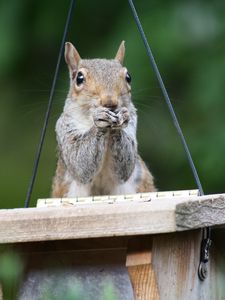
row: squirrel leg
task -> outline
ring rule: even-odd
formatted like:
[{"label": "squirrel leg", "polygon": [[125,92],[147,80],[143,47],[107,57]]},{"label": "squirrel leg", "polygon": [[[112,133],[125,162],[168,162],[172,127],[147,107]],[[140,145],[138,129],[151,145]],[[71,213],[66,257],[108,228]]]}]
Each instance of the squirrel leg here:
[{"label": "squirrel leg", "polygon": [[94,124],[90,129],[83,133],[78,130],[76,126],[71,126],[71,119],[68,115],[64,114],[59,119],[57,122],[56,129],[60,155],[67,169],[73,178],[78,182],[82,184],[86,184],[92,181],[92,180],[99,169],[105,152],[106,143],[107,135],[108,137],[107,129],[103,128],[97,128]]},{"label": "squirrel leg", "polygon": [[126,182],[131,175],[135,167],[137,156],[137,151],[136,140],[135,131],[136,133],[134,115],[130,115],[126,107],[121,107],[116,113],[118,119],[116,124],[113,124],[110,134],[109,142],[110,146],[109,148],[112,154],[114,171],[116,175],[119,182]]},{"label": "squirrel leg", "polygon": [[119,182],[124,182],[128,180],[132,173],[134,169],[136,161],[137,155],[136,148],[136,144],[134,140],[123,130],[117,130],[117,129],[111,131],[109,141],[109,148],[111,152],[113,159],[113,168]]},{"label": "squirrel leg", "polygon": [[107,133],[105,130],[102,130],[93,126],[89,131],[84,134],[77,136],[73,136],[73,143],[67,146],[67,151],[64,151],[63,156],[64,161],[68,169],[72,174],[77,181],[83,184],[86,184],[92,181],[92,180],[99,169],[105,152],[106,137]]}]

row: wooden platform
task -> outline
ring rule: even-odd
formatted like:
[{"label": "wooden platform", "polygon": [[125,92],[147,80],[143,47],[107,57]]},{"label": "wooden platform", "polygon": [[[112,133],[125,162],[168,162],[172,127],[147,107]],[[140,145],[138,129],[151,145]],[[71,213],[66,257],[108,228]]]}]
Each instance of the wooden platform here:
[{"label": "wooden platform", "polygon": [[[40,200],[37,208],[0,210],[0,243],[9,246],[22,255],[26,267],[24,280],[21,287],[19,299],[39,299],[43,290],[44,283],[65,288],[69,282],[86,282],[85,299],[101,299],[99,293],[103,288],[102,282],[106,277],[110,280],[116,300],[130,300],[134,299],[143,300],[171,299],[214,300],[224,299],[225,261],[225,232],[223,228],[225,221],[225,194],[208,195],[200,197],[194,192],[187,194],[136,195],[126,199],[119,197],[111,199],[107,196],[99,201],[95,199],[45,199]],[[202,283],[198,278],[197,273],[200,251],[201,229],[205,226],[213,226],[213,244],[210,261],[208,278]]]},{"label": "wooden platform", "polygon": [[[58,207],[57,199],[49,199],[48,207],[30,208],[24,208],[5,210],[0,210],[0,243],[10,243],[36,241],[41,241],[88,238],[120,236],[127,236],[166,233],[201,228],[205,226],[212,226],[225,224],[225,194],[217,195],[179,197],[165,197],[154,199],[137,200],[108,203],[101,202],[83,203],[72,204],[73,199],[62,200],[62,206]],[[54,207],[54,201],[56,201],[56,207]]]}]

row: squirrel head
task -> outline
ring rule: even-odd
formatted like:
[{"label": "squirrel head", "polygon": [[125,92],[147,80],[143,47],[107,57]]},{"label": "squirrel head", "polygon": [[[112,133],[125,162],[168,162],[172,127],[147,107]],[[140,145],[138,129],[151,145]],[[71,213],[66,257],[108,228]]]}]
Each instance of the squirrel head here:
[{"label": "squirrel head", "polygon": [[119,48],[114,59],[82,59],[74,46],[68,42],[65,45],[65,60],[68,66],[70,75],[70,90],[69,95],[71,99],[84,105],[88,105],[93,107],[102,106],[110,108],[112,110],[122,106],[129,106],[131,96],[130,91],[131,93],[131,77],[126,69],[123,65],[123,62],[125,54],[125,44],[123,40]]}]

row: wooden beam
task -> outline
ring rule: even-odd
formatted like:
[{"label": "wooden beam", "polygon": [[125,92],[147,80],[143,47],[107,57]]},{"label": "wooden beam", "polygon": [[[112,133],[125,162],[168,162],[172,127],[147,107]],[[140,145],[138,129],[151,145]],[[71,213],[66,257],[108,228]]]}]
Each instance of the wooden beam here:
[{"label": "wooden beam", "polygon": [[209,226],[213,226],[218,225],[225,224],[225,198],[224,194],[222,195],[205,196],[198,199],[201,201],[188,201],[183,203],[177,204],[176,209],[176,219],[177,231],[181,230],[194,229]]},{"label": "wooden beam", "polygon": [[135,300],[159,300],[159,293],[156,281],[155,273],[152,267],[151,257],[152,245],[152,236],[147,236],[130,238],[128,244],[126,264],[135,295]]},{"label": "wooden beam", "polygon": [[89,204],[70,207],[44,208],[35,208],[4,210],[0,211],[0,243],[8,243],[32,241],[57,240],[116,236],[121,236],[173,231],[176,230],[175,217],[174,213],[175,207],[175,202],[171,203],[163,200],[152,202],[137,203],[103,204]]},{"label": "wooden beam", "polygon": [[152,260],[153,269],[156,275],[156,281],[158,285],[159,295],[160,300],[180,299],[185,300],[197,300],[201,299],[208,300],[214,300],[225,299],[225,288],[224,284],[225,280],[225,259],[224,255],[225,249],[225,230],[216,228],[212,230],[212,239],[213,243],[210,252],[210,257],[208,265],[208,276],[204,281],[200,281],[198,277],[198,271],[202,234],[201,230],[197,230],[159,235],[153,235]]},{"label": "wooden beam", "polygon": [[187,300],[200,300],[198,299],[210,300],[223,299],[219,298],[211,297],[210,293],[211,285],[210,276],[208,276],[204,282],[201,282],[198,277],[198,271],[200,247],[201,235],[201,230],[196,230],[194,231],[183,232],[153,236],[152,264],[156,275],[156,280],[159,291],[159,299],[162,300],[178,299]]},{"label": "wooden beam", "polygon": [[[223,214],[224,209],[222,204],[225,198],[225,194],[220,195],[212,195],[200,197],[196,196],[190,197],[187,203],[187,197],[176,197],[157,199],[150,201],[141,202],[141,201],[122,202],[110,204],[106,203],[95,203],[74,205],[71,207],[53,207],[0,210],[0,243],[11,243],[35,241],[58,240],[103,237],[139,235],[172,232],[176,231],[201,227],[210,224],[216,225],[225,223],[225,218]],[[196,216],[193,220],[193,225],[186,223],[192,214]],[[194,209],[188,210],[188,206],[198,208],[197,216]],[[214,214],[215,208],[218,212],[221,208],[221,213]],[[201,220],[201,222],[194,221],[196,217]],[[186,205],[184,209],[181,210],[182,205]],[[182,214],[182,218],[178,217]],[[201,207],[205,208],[202,211]],[[184,212],[187,211],[187,216]]]}]

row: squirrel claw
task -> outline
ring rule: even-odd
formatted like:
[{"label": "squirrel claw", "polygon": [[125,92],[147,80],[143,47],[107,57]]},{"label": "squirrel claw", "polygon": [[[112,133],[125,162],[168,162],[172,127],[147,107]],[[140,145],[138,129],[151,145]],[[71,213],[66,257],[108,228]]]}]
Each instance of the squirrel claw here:
[{"label": "squirrel claw", "polygon": [[127,108],[125,107],[123,107],[114,112],[104,107],[98,107],[95,111],[93,115],[93,119],[95,126],[96,126],[100,128],[105,128],[110,127],[114,129],[119,129],[123,128],[127,126],[129,121],[129,113]]}]

